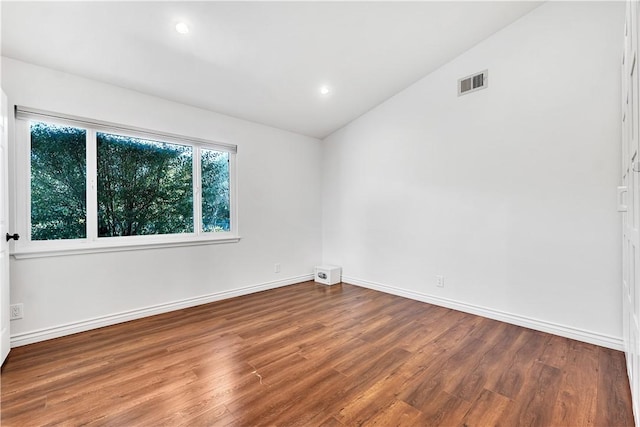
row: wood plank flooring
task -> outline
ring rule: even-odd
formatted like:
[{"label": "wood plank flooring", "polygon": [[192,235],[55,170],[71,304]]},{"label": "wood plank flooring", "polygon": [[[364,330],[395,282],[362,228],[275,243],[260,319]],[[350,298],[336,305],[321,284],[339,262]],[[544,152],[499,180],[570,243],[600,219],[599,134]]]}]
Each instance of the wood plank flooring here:
[{"label": "wood plank flooring", "polygon": [[80,425],[139,426],[252,426],[256,425],[309,426],[633,426],[633,418],[623,353],[491,320],[346,284],[329,287],[308,282],[213,303],[13,349],[1,372],[1,426]]}]

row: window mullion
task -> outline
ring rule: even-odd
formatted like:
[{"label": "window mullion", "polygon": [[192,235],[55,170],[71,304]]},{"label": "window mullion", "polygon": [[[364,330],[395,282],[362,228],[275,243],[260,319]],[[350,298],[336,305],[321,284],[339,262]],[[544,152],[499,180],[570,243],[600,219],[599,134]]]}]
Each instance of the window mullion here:
[{"label": "window mullion", "polygon": [[97,196],[97,142],[95,130],[88,130],[87,134],[86,161],[87,172],[86,175],[87,179],[86,190],[87,238],[90,242],[97,240],[98,232],[98,219]]}]

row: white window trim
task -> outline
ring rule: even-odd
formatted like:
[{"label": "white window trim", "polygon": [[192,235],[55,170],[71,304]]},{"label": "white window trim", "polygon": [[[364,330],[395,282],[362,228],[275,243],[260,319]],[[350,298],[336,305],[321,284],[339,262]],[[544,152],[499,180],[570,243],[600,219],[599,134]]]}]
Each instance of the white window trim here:
[{"label": "white window trim", "polygon": [[[235,243],[241,239],[238,233],[236,158],[237,146],[233,145],[200,139],[168,134],[72,116],[52,113],[16,106],[15,135],[15,153],[16,153],[14,214],[16,230],[21,237],[14,245],[11,255],[16,259],[151,249],[227,243]],[[97,237],[97,187],[95,183],[97,173],[96,132],[115,133],[122,135],[192,146],[193,152],[193,183],[194,233],[134,236]],[[87,174],[87,238],[80,239],[31,241],[30,194],[31,167],[30,162],[30,120],[83,128],[87,130],[86,170]],[[229,232],[202,232],[200,173],[200,148],[212,149],[229,153],[230,216],[231,228]]]}]

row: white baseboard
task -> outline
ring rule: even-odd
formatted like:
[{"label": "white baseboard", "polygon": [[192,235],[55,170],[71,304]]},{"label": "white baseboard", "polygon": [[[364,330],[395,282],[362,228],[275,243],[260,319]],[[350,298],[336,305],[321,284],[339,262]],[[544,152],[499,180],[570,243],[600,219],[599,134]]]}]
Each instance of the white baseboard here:
[{"label": "white baseboard", "polygon": [[497,320],[531,329],[585,342],[616,350],[624,351],[624,346],[622,338],[598,333],[555,323],[510,313],[440,297],[399,288],[352,277],[342,276],[342,282],[416,300],[492,319]]},{"label": "white baseboard", "polygon": [[[70,323],[12,335],[10,339],[12,348],[33,343],[141,318],[208,303],[289,285],[314,279],[313,273],[264,283],[166,303]],[[557,335],[617,350],[624,351],[623,342],[621,338],[598,333],[492,309],[445,298],[434,296],[343,275],[342,281],[346,283],[461,311],[501,321],[532,329]]]},{"label": "white baseboard", "polygon": [[306,281],[313,280],[314,276],[311,272],[310,274],[297,276],[284,279],[210,294],[141,308],[79,321],[42,329],[10,335],[11,348],[60,337],[141,318],[208,303],[289,285]]}]

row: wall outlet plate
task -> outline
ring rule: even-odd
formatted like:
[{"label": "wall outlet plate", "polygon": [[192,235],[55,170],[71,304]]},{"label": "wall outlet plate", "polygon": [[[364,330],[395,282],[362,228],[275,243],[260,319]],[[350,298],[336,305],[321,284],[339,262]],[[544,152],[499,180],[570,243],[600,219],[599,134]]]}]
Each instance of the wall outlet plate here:
[{"label": "wall outlet plate", "polygon": [[24,318],[23,317],[23,305],[24,304],[20,303],[18,304],[14,304],[10,306],[10,320],[15,320]]},{"label": "wall outlet plate", "polygon": [[436,275],[436,286],[439,287],[444,287],[444,276],[440,275]]}]

